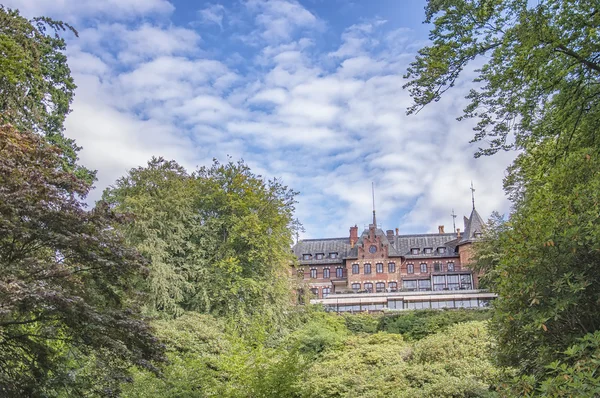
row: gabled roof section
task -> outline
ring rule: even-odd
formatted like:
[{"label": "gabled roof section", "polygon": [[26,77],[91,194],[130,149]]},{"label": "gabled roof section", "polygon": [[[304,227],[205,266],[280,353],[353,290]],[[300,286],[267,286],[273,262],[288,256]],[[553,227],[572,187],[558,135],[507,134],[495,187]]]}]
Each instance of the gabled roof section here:
[{"label": "gabled roof section", "polygon": [[483,231],[484,222],[481,217],[478,213],[474,207],[469,218],[465,224],[465,230],[463,235],[459,243],[459,245],[464,243],[468,243],[474,241],[476,233],[482,233]]}]

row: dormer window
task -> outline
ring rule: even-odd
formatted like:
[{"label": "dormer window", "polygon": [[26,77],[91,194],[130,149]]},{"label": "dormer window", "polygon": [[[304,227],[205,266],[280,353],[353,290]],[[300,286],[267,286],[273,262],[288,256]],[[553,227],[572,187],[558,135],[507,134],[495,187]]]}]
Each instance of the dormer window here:
[{"label": "dormer window", "polygon": [[433,250],[432,248],[425,248],[424,250],[424,254],[431,254]]},{"label": "dormer window", "polygon": [[316,260],[322,260],[324,256],[324,254],[322,253],[317,253],[316,256]]},{"label": "dormer window", "polygon": [[303,255],[302,259],[305,260],[310,260],[311,258],[311,254],[303,254]]},{"label": "dormer window", "polygon": [[334,259],[338,258],[338,253],[336,252],[331,252],[333,253],[329,253],[329,257],[332,259]]},{"label": "dormer window", "polygon": [[475,238],[482,238],[482,233],[480,232],[475,232],[474,235]]},{"label": "dormer window", "polygon": [[439,254],[445,254],[446,252],[446,248],[444,247],[439,247],[437,250]]},{"label": "dormer window", "polygon": [[420,251],[420,249],[418,248],[411,248],[411,254],[414,255],[418,255]]}]

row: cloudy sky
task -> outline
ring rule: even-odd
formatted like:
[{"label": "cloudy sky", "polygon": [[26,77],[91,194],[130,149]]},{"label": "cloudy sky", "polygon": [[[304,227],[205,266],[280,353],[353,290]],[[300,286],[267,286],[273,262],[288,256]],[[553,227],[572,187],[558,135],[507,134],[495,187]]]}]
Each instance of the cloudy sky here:
[{"label": "cloudy sky", "polygon": [[112,0],[0,0],[6,6],[20,9],[25,16],[45,15],[71,22],[80,34],[68,40],[69,63],[78,88],[71,115],[67,118],[66,133],[84,147],[80,154],[82,163],[98,171],[98,180],[90,201],[97,199],[103,189],[132,167],[144,165],[152,155],[174,159],[191,170],[214,159],[244,159],[258,175],[281,178],[285,184],[299,191],[297,215],[306,228],[305,237],[347,236],[350,225],[364,226],[371,218],[371,181],[375,184],[378,221],[384,229],[400,228],[401,233],[434,232],[441,223],[451,230],[453,208],[458,215],[457,226],[462,228],[462,215],[469,215],[471,208],[470,181],[475,185],[476,208],[485,219],[493,209],[505,213],[509,207],[501,188],[504,171],[514,154],[505,153],[486,158],[473,159],[477,147],[471,143],[473,122],[457,122],[472,75],[467,77],[443,99],[411,117],[404,114],[412,100],[402,88],[405,69],[419,48],[427,43],[428,26],[422,24],[424,2],[413,0],[238,0],[222,1]]}]

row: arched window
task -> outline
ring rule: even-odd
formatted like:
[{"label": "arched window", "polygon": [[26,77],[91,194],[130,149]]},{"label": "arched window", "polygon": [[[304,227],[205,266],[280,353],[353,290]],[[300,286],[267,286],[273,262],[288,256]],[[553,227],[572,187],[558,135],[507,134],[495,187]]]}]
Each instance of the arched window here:
[{"label": "arched window", "polygon": [[330,278],[330,269],[328,268],[324,268],[323,271],[323,278]]},{"label": "arched window", "polygon": [[425,263],[421,263],[420,266],[420,272],[423,273],[427,273],[427,264]]},{"label": "arched window", "polygon": [[448,262],[447,264],[447,268],[448,272],[453,272],[455,271],[454,262]]},{"label": "arched window", "polygon": [[409,274],[413,274],[414,272],[414,265],[412,264],[407,264],[407,273]]},{"label": "arched window", "polygon": [[381,263],[377,263],[376,266],[376,272],[379,273],[383,273],[383,264]]},{"label": "arched window", "polygon": [[336,278],[343,278],[343,268],[341,267],[337,267],[336,270]]},{"label": "arched window", "polygon": [[388,288],[390,292],[396,292],[398,290],[397,283],[398,282],[389,282],[388,284]]},{"label": "arched window", "polygon": [[322,297],[325,298],[331,293],[331,288],[329,287],[323,287],[322,290]]},{"label": "arched window", "polygon": [[377,282],[376,285],[376,292],[384,292],[385,290],[385,283],[383,282]]},{"label": "arched window", "polygon": [[442,264],[440,262],[436,262],[433,264],[434,272],[443,272]]},{"label": "arched window", "polygon": [[311,268],[310,272],[310,276],[312,279],[316,279],[317,277],[317,269],[315,268]]},{"label": "arched window", "polygon": [[359,291],[361,287],[361,284],[359,283],[352,283],[351,287],[352,289],[355,293]]},{"label": "arched window", "polygon": [[371,264],[364,264],[364,274],[371,274]]},{"label": "arched window", "polygon": [[359,274],[359,264],[353,264],[352,267],[352,273],[355,274]]},{"label": "arched window", "polygon": [[388,264],[388,273],[395,273],[396,271],[395,267],[395,263],[391,262],[389,263]]},{"label": "arched window", "polygon": [[365,290],[370,293],[373,291],[373,284],[369,282],[365,283],[364,284],[364,290]]}]

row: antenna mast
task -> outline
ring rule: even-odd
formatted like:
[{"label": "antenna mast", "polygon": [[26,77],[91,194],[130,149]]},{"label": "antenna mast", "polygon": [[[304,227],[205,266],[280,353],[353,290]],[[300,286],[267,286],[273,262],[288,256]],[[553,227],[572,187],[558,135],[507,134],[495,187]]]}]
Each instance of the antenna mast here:
[{"label": "antenna mast", "polygon": [[471,180],[471,185],[470,189],[472,192],[472,202],[473,210],[475,210],[475,206],[474,195],[475,190],[473,186],[473,182]]}]

